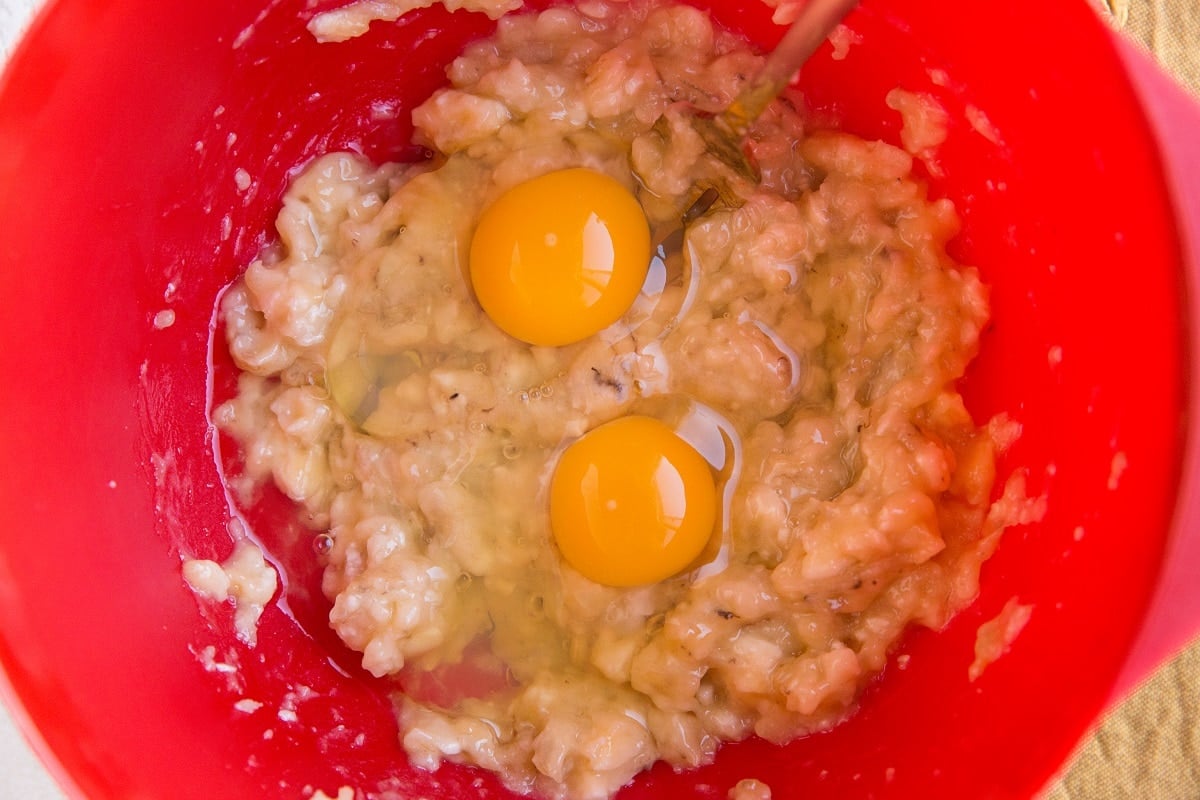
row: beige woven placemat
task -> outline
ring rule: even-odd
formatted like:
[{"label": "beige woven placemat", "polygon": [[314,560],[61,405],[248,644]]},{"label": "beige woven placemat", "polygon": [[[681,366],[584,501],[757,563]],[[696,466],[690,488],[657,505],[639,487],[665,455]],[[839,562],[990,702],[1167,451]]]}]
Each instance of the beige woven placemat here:
[{"label": "beige woven placemat", "polygon": [[1200,642],[1196,642],[1171,661],[1109,715],[1098,729],[1080,748],[1065,773],[1046,793],[1047,800],[1200,800]]},{"label": "beige woven placemat", "polygon": [[1116,26],[1151,53],[1162,65],[1195,94],[1200,95],[1200,0],[1098,0],[1108,13]]},{"label": "beige woven placemat", "polygon": [[[1046,800],[1200,800],[1200,640],[1177,656],[1107,716],[1095,733],[1080,747],[1063,776],[1050,787]],[[1116,27],[1146,50],[1183,85],[1200,98],[1200,0],[1097,0]]]}]

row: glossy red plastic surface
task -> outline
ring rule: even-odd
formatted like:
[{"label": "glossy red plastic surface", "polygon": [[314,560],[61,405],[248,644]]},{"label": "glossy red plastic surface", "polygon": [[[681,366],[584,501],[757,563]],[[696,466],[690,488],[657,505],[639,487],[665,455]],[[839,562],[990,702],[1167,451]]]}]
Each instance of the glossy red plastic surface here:
[{"label": "glossy red plastic surface", "polygon": [[[325,628],[308,537],[276,499],[250,520],[290,580],[263,618],[256,650],[235,642],[227,609],[203,611],[179,576],[181,557],[227,555],[229,507],[206,409],[210,392],[228,393],[230,373],[218,346],[211,378],[209,348],[214,298],[266,242],[289,172],[323,150],[352,146],[377,159],[415,156],[405,112],[442,82],[443,66],[466,41],[491,29],[486,18],[427,9],[347,44],[317,46],[303,31],[304,1],[165,3],[155,0],[61,0],[42,15],[0,83],[0,454],[0,503],[9,512],[0,532],[0,655],[11,699],[35,729],[40,751],[73,795],[92,798],[294,798],[354,785],[368,798],[504,797],[492,776],[456,767],[430,775],[404,764],[385,685],[365,679]],[[964,220],[954,255],[977,266],[993,287],[994,322],[963,388],[978,419],[1004,410],[1025,427],[1002,470],[1028,469],[1030,489],[1050,501],[1044,522],[1010,532],[985,570],[982,596],[944,632],[914,631],[848,724],[779,749],[754,741],[725,747],[714,765],[685,775],[657,767],[620,796],[721,798],[738,778],[767,780],[777,798],[1026,798],[1044,784],[1103,705],[1144,615],[1169,530],[1183,434],[1185,292],[1175,231],[1154,144],[1107,35],[1082,0],[945,3],[940,0],[867,0],[849,22],[862,39],[839,61],[825,48],[804,70],[802,84],[815,111],[863,135],[897,140],[900,119],[882,101],[893,86],[932,93],[952,115],[932,191],[955,200]],[[977,627],[1014,597],[1034,611],[1011,651],[973,683],[966,680]],[[717,15],[765,44],[776,35],[760,6],[725,3]],[[165,308],[175,311],[175,324],[159,331],[152,321]],[[234,177],[239,167],[254,179],[243,193]],[[263,706],[235,711],[243,697]]]}]

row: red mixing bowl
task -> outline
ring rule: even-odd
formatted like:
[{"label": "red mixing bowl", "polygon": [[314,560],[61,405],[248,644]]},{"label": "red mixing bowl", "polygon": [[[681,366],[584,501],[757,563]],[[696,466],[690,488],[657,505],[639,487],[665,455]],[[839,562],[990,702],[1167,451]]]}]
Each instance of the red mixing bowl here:
[{"label": "red mixing bowl", "polygon": [[[0,80],[0,455],[0,508],[0,663],[7,678],[4,693],[67,793],[82,799],[300,798],[353,785],[366,798],[507,797],[492,775],[454,766],[431,775],[406,765],[385,689],[362,674],[328,629],[309,537],[278,498],[257,511],[252,522],[287,580],[262,620],[255,650],[235,641],[227,608],[204,613],[180,576],[181,558],[227,556],[230,509],[217,464],[222,456],[206,413],[210,397],[228,391],[231,371],[214,339],[213,300],[266,243],[289,174],[318,153],[349,146],[377,160],[414,157],[407,111],[443,82],[446,62],[493,24],[483,17],[428,8],[345,44],[317,45],[303,27],[314,11],[302,0],[58,0],[42,13]],[[1154,138],[1110,35],[1082,0],[946,3],[941,0],[867,0],[848,22],[861,39],[838,61],[826,46],[801,73],[809,105],[858,134],[897,141],[901,119],[883,101],[893,86],[932,93],[952,117],[932,193],[954,199],[965,222],[952,252],[991,283],[994,320],[962,389],[977,420],[1005,410],[1025,428],[1000,470],[1028,469],[1031,492],[1049,497],[1044,522],[1009,531],[984,571],[982,596],[944,631],[914,630],[864,698],[860,713],[838,729],[777,748],[755,740],[725,747],[713,766],[678,775],[662,765],[639,777],[621,798],[722,797],[740,777],[759,777],[785,798],[1027,798],[1049,779],[1108,701],[1159,584],[1185,455],[1189,298],[1175,217]],[[1008,655],[968,682],[976,630],[1013,598],[1034,609]],[[779,36],[760,4],[713,1],[714,15],[766,47]],[[240,168],[255,180],[243,195],[233,175]],[[176,322],[158,330],[154,316],[169,308]],[[241,697],[262,707],[235,711]]]}]

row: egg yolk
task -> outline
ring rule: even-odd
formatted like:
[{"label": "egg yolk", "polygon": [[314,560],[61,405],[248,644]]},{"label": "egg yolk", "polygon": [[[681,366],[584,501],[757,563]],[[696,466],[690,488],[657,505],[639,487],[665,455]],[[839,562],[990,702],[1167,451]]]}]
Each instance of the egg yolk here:
[{"label": "egg yolk", "polygon": [[553,534],[564,559],[580,573],[598,583],[620,587],[643,585],[664,580],[686,569],[702,553],[714,530],[717,504],[713,473],[704,458],[665,424],[651,417],[628,415],[591,430],[564,451],[555,470],[550,486],[550,515]]},{"label": "egg yolk", "polygon": [[470,279],[483,310],[500,328],[517,339],[539,346],[559,346],[577,342],[615,323],[631,306],[645,281],[650,259],[649,226],[637,199],[616,180],[589,169],[578,168],[553,172],[515,186],[496,200],[481,216],[471,244],[469,259]]}]

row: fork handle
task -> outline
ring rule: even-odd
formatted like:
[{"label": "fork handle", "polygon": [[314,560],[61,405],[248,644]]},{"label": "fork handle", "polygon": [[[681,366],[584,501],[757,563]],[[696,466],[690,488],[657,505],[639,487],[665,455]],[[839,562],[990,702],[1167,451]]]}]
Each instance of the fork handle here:
[{"label": "fork handle", "polygon": [[808,0],[776,47],[768,56],[760,72],[721,115],[728,126],[739,136],[744,136],[747,129],[766,107],[788,84],[803,64],[846,16],[858,5],[859,0]]}]

